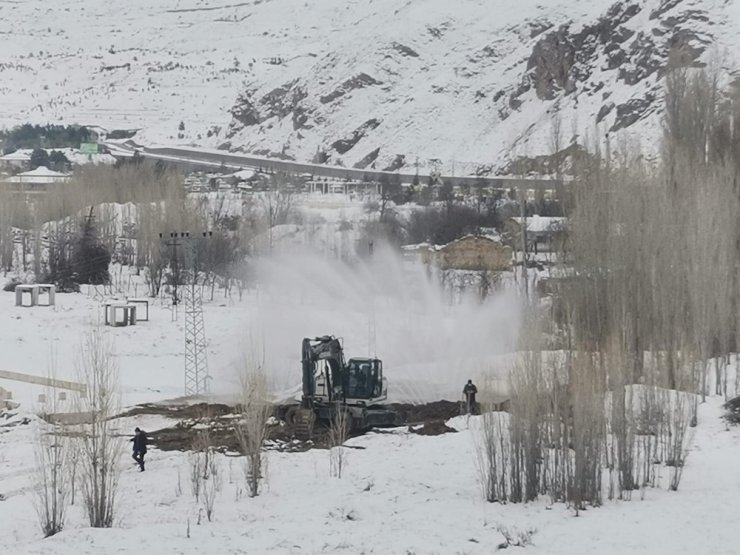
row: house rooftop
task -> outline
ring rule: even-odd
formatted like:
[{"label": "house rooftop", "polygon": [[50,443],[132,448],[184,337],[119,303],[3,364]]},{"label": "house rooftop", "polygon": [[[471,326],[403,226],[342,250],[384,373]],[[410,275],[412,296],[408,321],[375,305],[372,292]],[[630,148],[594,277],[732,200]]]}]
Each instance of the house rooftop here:
[{"label": "house rooftop", "polygon": [[14,161],[27,162],[31,160],[31,150],[21,149],[8,154],[0,156],[0,161]]},{"label": "house rooftop", "polygon": [[525,220],[527,232],[536,232],[559,231],[565,227],[567,219],[563,217],[547,217],[536,215],[527,218],[515,217],[511,217],[512,220],[521,225]]},{"label": "house rooftop", "polygon": [[13,183],[32,183],[39,184],[63,182],[68,181],[71,176],[68,174],[54,171],[44,166],[39,166],[38,168],[25,172],[19,174],[6,179],[6,182]]},{"label": "house rooftop", "polygon": [[32,170],[20,173],[19,176],[38,177],[61,177],[59,178],[69,177],[69,174],[59,172],[52,170],[45,166],[40,166]]}]

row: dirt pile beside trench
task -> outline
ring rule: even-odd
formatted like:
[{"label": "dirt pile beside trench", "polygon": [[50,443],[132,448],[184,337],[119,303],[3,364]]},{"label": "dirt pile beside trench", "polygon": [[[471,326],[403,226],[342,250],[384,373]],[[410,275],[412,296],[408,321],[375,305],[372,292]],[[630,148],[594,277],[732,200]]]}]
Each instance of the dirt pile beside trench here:
[{"label": "dirt pile beside trench", "polygon": [[435,436],[447,433],[455,433],[458,431],[448,426],[443,420],[439,420],[435,421],[427,422],[420,426],[409,426],[409,432],[424,436]]},{"label": "dirt pile beside trench", "polygon": [[403,423],[407,424],[422,423],[434,421],[443,421],[461,415],[461,410],[460,403],[445,400],[441,400],[419,405],[405,404],[393,404],[388,406],[399,414]]},{"label": "dirt pile beside trench", "polygon": [[[198,403],[190,405],[170,405],[144,404],[135,407],[118,416],[127,417],[142,415],[165,416],[179,421],[173,426],[147,432],[150,445],[164,451],[178,450],[183,451],[192,450],[194,441],[202,430],[207,429],[213,446],[220,452],[239,453],[239,444],[235,431],[235,424],[239,416],[236,407],[223,404]],[[455,430],[446,426],[445,421],[460,414],[459,403],[442,400],[420,405],[402,404],[385,405],[399,414],[402,425],[408,425],[410,431],[423,435],[437,435]],[[285,451],[303,451],[313,448],[327,448],[329,444],[328,429],[320,425],[316,425],[312,441],[301,441],[295,438],[295,430],[277,417],[284,412],[284,407],[276,406],[272,423],[268,426],[267,449]]]}]

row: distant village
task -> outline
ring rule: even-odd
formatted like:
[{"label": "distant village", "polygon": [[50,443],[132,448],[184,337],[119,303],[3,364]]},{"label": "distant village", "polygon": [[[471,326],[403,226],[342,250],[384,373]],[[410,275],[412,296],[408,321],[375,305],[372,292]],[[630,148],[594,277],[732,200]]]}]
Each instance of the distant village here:
[{"label": "distant village", "polygon": [[[517,266],[533,266],[541,269],[563,259],[567,241],[567,220],[562,215],[555,191],[525,190],[525,209],[519,203],[523,191],[496,189],[482,181],[479,187],[452,186],[435,176],[403,183],[390,177],[383,181],[366,179],[356,180],[321,177],[307,173],[297,174],[277,173],[266,168],[225,166],[220,168],[188,168],[183,171],[182,184],[189,195],[215,198],[226,196],[247,202],[262,195],[277,193],[284,197],[329,198],[340,197],[350,202],[361,202],[370,210],[378,211],[380,220],[399,219],[407,226],[424,228],[423,215],[425,207],[436,207],[439,220],[427,226],[449,231],[427,237],[421,232],[412,232],[399,244],[406,259],[418,260],[443,272],[454,271],[494,274],[511,271]],[[22,195],[30,205],[47,193],[64,191],[73,182],[76,170],[91,165],[117,165],[137,162],[137,156],[113,155],[104,143],[105,131],[91,128],[77,146],[43,147],[43,138],[30,148],[9,148],[0,157],[0,194]],[[466,225],[457,220],[475,219],[475,225]],[[456,221],[447,227],[444,220]],[[271,249],[274,234],[269,233]]]}]

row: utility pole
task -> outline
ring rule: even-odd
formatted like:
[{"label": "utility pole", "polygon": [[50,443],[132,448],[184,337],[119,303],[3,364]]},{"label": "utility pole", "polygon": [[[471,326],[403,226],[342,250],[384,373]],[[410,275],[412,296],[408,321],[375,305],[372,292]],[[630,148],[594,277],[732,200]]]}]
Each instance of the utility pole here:
[{"label": "utility pole", "polygon": [[196,395],[208,393],[210,388],[210,376],[208,371],[206,339],[202,303],[202,290],[198,284],[198,274],[200,269],[199,248],[206,240],[212,236],[212,232],[204,232],[199,236],[191,236],[189,232],[175,232],[170,234],[170,240],[165,243],[172,248],[175,289],[173,301],[176,305],[177,293],[177,283],[180,277],[177,265],[179,248],[184,246],[184,266],[187,270],[187,282],[183,287],[185,307],[185,371],[184,382],[186,395]]},{"label": "utility pole", "polygon": [[[179,281],[178,248],[182,246],[182,239],[184,239],[186,234],[184,233],[171,232],[169,235],[169,239],[165,241],[165,245],[170,248],[170,258],[173,290],[172,299],[173,306],[176,306],[179,302],[178,289]],[[164,240],[164,234],[160,233],[160,240]]]},{"label": "utility pole", "polygon": [[526,207],[526,193],[524,181],[520,181],[518,190],[519,194],[520,216],[520,220],[521,224],[520,229],[522,256],[522,269],[523,289],[525,298],[528,298],[528,281],[527,258],[527,230]]}]

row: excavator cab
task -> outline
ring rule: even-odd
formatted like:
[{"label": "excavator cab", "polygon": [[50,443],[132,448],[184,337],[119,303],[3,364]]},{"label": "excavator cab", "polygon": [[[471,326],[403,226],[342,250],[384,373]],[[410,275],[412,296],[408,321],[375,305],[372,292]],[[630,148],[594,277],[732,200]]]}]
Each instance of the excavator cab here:
[{"label": "excavator cab", "polygon": [[382,361],[378,359],[358,358],[353,358],[348,361],[346,368],[347,381],[346,388],[346,399],[369,400],[375,401],[385,399],[387,392],[387,386],[383,376],[383,372]]}]

